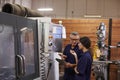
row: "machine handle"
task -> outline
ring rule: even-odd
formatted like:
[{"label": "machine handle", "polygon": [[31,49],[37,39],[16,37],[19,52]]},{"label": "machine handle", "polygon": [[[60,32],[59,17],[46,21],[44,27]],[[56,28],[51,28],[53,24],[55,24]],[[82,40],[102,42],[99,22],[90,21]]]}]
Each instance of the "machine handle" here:
[{"label": "machine handle", "polygon": [[21,56],[19,55],[16,56],[17,69],[17,77],[21,77],[22,76],[23,68],[23,60]]},{"label": "machine handle", "polygon": [[23,55],[21,55],[22,59],[23,63],[22,61],[23,65],[22,67],[23,67],[22,75],[25,75],[26,71],[25,64],[25,56]]}]

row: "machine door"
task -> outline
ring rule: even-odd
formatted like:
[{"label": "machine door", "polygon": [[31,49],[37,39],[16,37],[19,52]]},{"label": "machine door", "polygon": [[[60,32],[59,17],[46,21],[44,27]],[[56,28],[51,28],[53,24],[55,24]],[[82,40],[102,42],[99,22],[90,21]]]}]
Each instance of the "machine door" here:
[{"label": "machine door", "polygon": [[38,42],[37,35],[37,30],[36,21],[30,20],[20,17],[12,15],[5,13],[0,12],[0,80],[32,80],[39,76],[39,59],[37,43]]},{"label": "machine door", "polygon": [[14,44],[14,34],[13,31],[14,33],[13,28],[14,27],[6,25],[2,24],[0,24],[0,80],[15,80],[15,54],[14,47],[15,49]]},{"label": "machine door", "polygon": [[[36,22],[36,21],[25,19],[24,19],[17,20],[20,22],[17,22],[17,25],[19,25],[19,37],[20,45],[19,43],[20,49],[19,57],[20,56],[21,56],[21,60],[22,59],[20,64],[18,64],[19,69],[18,72],[19,72],[20,69],[20,71],[20,75],[19,75],[21,80],[32,80],[39,76],[39,67],[38,69],[39,65],[38,65],[39,63],[39,59],[37,45],[37,37],[36,32],[37,34],[36,30],[37,32],[36,27],[37,29]],[[19,66],[21,66],[21,71],[20,68],[20,67]]]},{"label": "machine door", "polygon": [[14,35],[15,27],[15,20],[14,16],[12,19],[12,16],[8,16],[7,14],[1,13],[0,14],[0,19],[1,17],[0,22],[0,80],[14,80],[16,79],[15,64],[15,54],[16,56],[15,51],[15,47],[16,49],[15,44],[15,40],[16,42],[15,37],[15,33]]}]

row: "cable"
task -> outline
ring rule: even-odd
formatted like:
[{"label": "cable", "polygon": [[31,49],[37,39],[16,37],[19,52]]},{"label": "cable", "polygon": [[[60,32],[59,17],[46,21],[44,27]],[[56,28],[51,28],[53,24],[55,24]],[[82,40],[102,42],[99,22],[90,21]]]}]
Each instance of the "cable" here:
[{"label": "cable", "polygon": [[47,75],[47,80],[48,80],[49,74],[52,66],[52,62],[49,62]]},{"label": "cable", "polygon": [[42,31],[41,36],[41,40],[40,47],[41,45],[40,51],[41,49],[40,56],[40,68],[41,78],[42,80],[46,80],[45,67],[45,61],[44,48],[45,48],[44,45],[44,35],[45,37],[44,32],[44,23],[42,23],[42,28],[41,33]]}]

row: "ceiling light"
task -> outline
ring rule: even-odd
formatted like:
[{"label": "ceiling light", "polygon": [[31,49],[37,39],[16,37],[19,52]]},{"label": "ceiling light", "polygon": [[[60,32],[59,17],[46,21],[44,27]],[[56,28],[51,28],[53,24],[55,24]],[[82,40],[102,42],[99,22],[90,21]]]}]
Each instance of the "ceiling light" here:
[{"label": "ceiling light", "polygon": [[100,15],[84,15],[84,17],[95,18],[100,18],[102,16]]},{"label": "ceiling light", "polygon": [[39,11],[53,11],[53,8],[38,8],[40,9],[36,9]]},{"label": "ceiling light", "polygon": [[21,29],[19,30],[22,31],[29,29],[27,27],[25,27]]}]

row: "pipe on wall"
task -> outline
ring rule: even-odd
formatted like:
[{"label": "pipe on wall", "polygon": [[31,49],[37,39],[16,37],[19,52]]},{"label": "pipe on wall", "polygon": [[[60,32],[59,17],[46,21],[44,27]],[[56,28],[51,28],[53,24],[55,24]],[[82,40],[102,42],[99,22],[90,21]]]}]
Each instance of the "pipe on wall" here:
[{"label": "pipe on wall", "polygon": [[16,4],[13,4],[7,3],[3,5],[2,8],[2,12],[4,12],[12,14],[21,16],[26,17],[43,17],[41,14],[36,11],[30,9],[20,5]]}]

